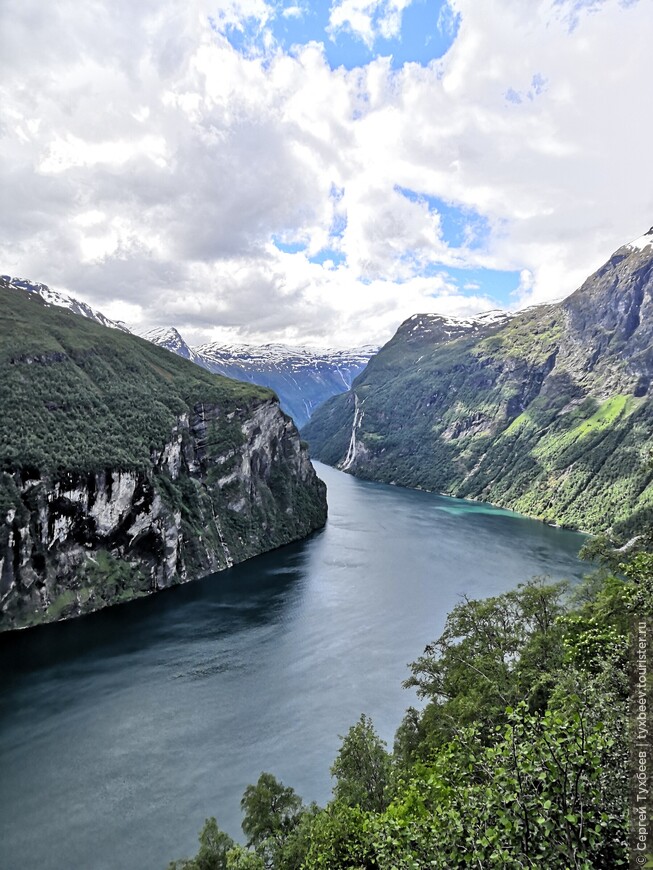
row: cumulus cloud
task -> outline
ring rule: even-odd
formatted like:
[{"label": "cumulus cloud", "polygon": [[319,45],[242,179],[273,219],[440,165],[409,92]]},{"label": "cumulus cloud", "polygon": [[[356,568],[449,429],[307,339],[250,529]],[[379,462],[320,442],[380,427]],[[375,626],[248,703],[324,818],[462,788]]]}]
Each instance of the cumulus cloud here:
[{"label": "cumulus cloud", "polygon": [[400,33],[403,12],[414,0],[336,0],[330,9],[329,28],[331,33],[335,33],[341,29],[347,30],[356,37],[361,39],[370,49],[378,37],[389,39],[396,38]]},{"label": "cumulus cloud", "polygon": [[[651,3],[493,0],[449,0],[447,20],[459,21],[456,38],[445,56],[424,66],[409,63],[397,70],[383,56],[358,69],[330,69],[321,43],[311,42],[287,52],[275,43],[270,27],[278,8],[261,0],[139,0],[42,3],[37,0],[3,0],[0,57],[0,178],[5,206],[0,212],[0,263],[2,270],[49,283],[141,328],[171,322],[200,342],[215,336],[347,344],[385,340],[402,319],[420,310],[467,314],[496,306],[475,271],[473,282],[457,281],[436,267],[508,269],[521,275],[514,306],[560,297],[571,291],[620,244],[644,232],[653,221],[653,189],[645,183],[653,128],[648,93],[653,67],[649,43],[653,14]],[[331,28],[348,27],[366,41],[398,34],[405,2],[342,0],[331,7]],[[450,241],[441,203],[483,221],[483,237]],[[265,33],[263,52],[238,52],[227,38],[232,29]]]}]

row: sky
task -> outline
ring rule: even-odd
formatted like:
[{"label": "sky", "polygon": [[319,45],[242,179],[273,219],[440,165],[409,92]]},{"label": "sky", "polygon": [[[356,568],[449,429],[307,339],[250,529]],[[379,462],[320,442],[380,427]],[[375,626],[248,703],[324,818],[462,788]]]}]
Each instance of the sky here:
[{"label": "sky", "polygon": [[499,307],[514,309],[566,297],[619,246],[646,232],[653,223],[652,0],[289,0],[0,0],[0,271],[61,289],[138,330],[174,324],[192,345],[211,341],[348,347],[385,342],[404,319],[421,311],[465,316]]}]

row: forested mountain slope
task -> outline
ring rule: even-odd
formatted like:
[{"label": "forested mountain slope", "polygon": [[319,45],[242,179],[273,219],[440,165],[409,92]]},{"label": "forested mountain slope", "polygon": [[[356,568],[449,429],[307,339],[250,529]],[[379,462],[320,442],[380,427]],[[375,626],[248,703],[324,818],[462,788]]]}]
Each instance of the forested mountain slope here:
[{"label": "forested mountain slope", "polygon": [[653,229],[642,238],[620,248],[580,289],[561,303],[535,307],[506,320],[452,332],[447,320],[436,315],[418,315],[405,322],[345,395],[329,400],[303,430],[315,456],[361,477],[489,501],[547,520],[594,532],[611,529],[623,536],[635,533],[653,520],[653,404],[650,397],[653,372]]},{"label": "forested mountain slope", "polygon": [[199,576],[299,538],[325,523],[325,487],[317,478],[296,429],[270,391],[218,377],[135,336],[93,323],[0,279],[0,630],[76,615]]}]

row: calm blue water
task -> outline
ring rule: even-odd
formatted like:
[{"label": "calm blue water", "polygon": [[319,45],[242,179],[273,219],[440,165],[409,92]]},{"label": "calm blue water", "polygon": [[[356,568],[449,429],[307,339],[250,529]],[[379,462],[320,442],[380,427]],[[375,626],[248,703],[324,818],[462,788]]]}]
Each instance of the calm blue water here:
[{"label": "calm blue water", "polygon": [[360,481],[316,463],[329,488],[330,517],[326,529],[307,540],[203,580],[77,620],[0,637],[0,868],[13,870],[164,870],[169,860],[195,853],[197,832],[210,814],[234,837],[240,836],[239,800],[246,785],[268,769],[308,800],[327,801],[330,791],[329,768],[342,736],[363,712],[372,716],[381,735],[390,743],[403,711],[416,697],[400,687],[408,666],[440,632],[447,613],[463,594],[479,597],[501,592],[534,575],[578,579],[585,569],[575,556],[584,538],[504,511],[429,494]]}]

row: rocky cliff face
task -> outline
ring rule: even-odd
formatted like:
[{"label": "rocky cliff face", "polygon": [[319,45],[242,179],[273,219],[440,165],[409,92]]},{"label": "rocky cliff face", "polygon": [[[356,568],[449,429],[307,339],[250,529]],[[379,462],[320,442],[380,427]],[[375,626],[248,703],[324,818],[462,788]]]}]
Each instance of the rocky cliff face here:
[{"label": "rocky cliff face", "polygon": [[565,330],[561,343],[561,355],[576,372],[579,379],[589,384],[599,378],[604,392],[619,391],[642,397],[649,393],[653,371],[653,227],[646,235],[618,249],[603,267],[590,277],[581,288],[564,302],[561,307],[565,317]]},{"label": "rocky cliff face", "polygon": [[540,306],[508,319],[452,328],[443,317],[419,315],[403,323],[394,338],[373,358],[348,395],[333,399],[317,412],[304,431],[316,456],[359,476],[494,502],[546,520],[596,532],[612,528],[617,534],[630,535],[653,521],[653,402],[650,395],[653,372],[653,232],[622,248],[575,293],[561,304]]},{"label": "rocky cliff face", "polygon": [[[8,411],[22,385],[31,390],[19,406],[33,423],[29,430],[16,418],[13,450],[7,441],[0,478],[0,630],[75,616],[226,568],[247,558],[298,539],[324,524],[326,517],[325,486],[316,476],[294,425],[268,392],[226,382],[139,340],[90,324],[75,325],[75,317],[62,313],[67,331],[53,330],[62,350],[5,355],[1,400]],[[97,397],[101,377],[88,383],[100,356],[116,376],[121,365],[126,375],[106,396],[105,416],[89,421],[84,409],[87,394]],[[58,383],[64,377],[76,386],[66,409],[57,404]],[[24,313],[48,326],[49,312],[32,305]],[[20,299],[10,296],[2,300],[10,309],[20,309]],[[76,359],[71,344],[84,346],[81,361]],[[140,453],[140,446],[149,443],[148,459]],[[47,443],[48,429],[58,437]],[[129,427],[129,411],[137,422]],[[163,400],[172,406],[162,413]],[[41,331],[35,341],[45,343]]]},{"label": "rocky cliff face", "polygon": [[151,471],[104,470],[84,474],[66,473],[55,476],[4,475],[3,489],[12,499],[0,522],[0,609],[3,629],[71,617],[224,569],[250,557],[302,537],[324,524],[326,517],[325,488],[316,476],[294,426],[271,399],[240,414],[234,412],[225,419],[218,406],[201,404],[179,419],[163,449],[153,452]]}]

